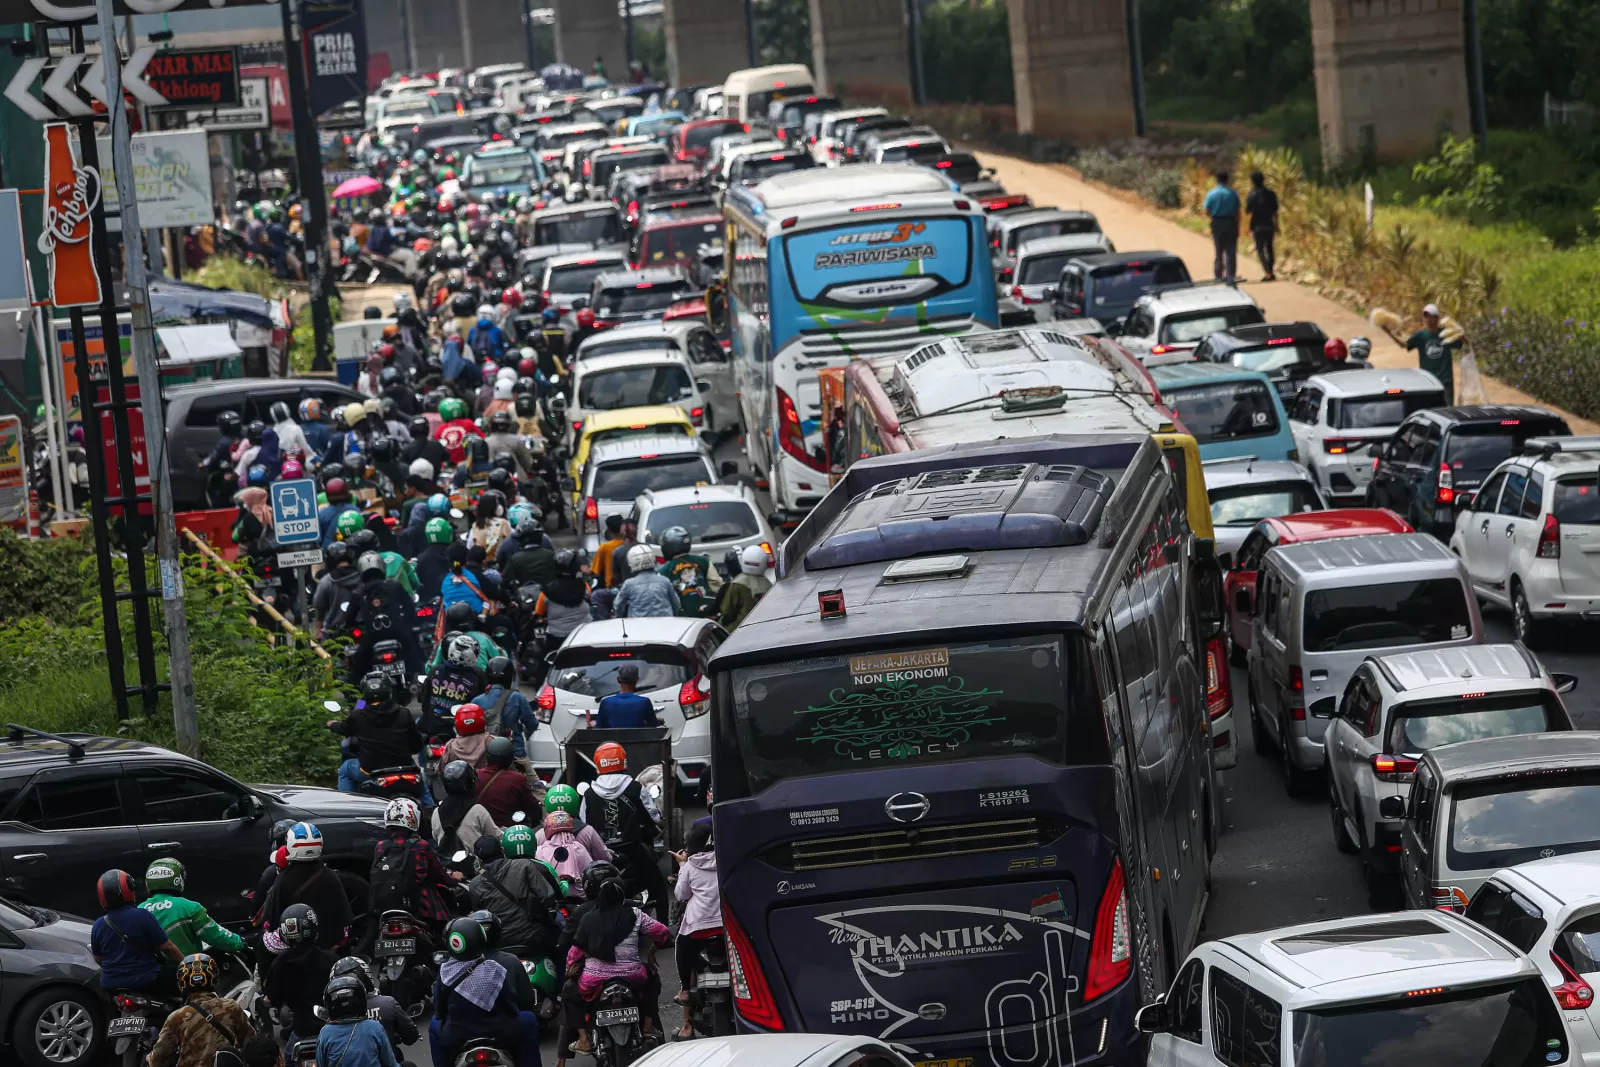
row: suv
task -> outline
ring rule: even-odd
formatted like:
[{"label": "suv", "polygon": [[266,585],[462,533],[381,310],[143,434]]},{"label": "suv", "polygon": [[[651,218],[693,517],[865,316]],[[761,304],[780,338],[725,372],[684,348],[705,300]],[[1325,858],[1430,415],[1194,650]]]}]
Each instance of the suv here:
[{"label": "suv", "polygon": [[1548,639],[1551,620],[1561,617],[1593,618],[1600,610],[1600,490],[1596,472],[1600,462],[1600,437],[1554,437],[1528,440],[1524,454],[1502,462],[1458,514],[1449,547],[1463,559],[1475,591],[1482,598],[1512,611],[1515,638],[1536,647]]},{"label": "suv", "polygon": [[1041,238],[1073,234],[1102,233],[1098,219],[1090,212],[1046,207],[1012,211],[989,215],[986,220],[997,285],[1009,284],[1014,276],[1019,246]]},{"label": "suv", "polygon": [[1386,443],[1372,445],[1367,452],[1374,460],[1372,478],[1364,496],[1368,505],[1387,507],[1407,517],[1415,528],[1447,541],[1454,533],[1456,515],[1470,495],[1504,459],[1520,454],[1529,438],[1571,435],[1568,427],[1558,414],[1538,407],[1517,405],[1487,405],[1430,409],[1411,414]]},{"label": "suv", "polygon": [[583,547],[592,556],[600,543],[605,521],[612,515],[630,515],[638,497],[647,490],[716,485],[717,477],[708,448],[701,439],[664,434],[647,434],[593,445],[577,488],[581,492],[574,512],[580,516],[578,525]]},{"label": "suv", "polygon": [[597,248],[621,245],[626,239],[620,210],[615,204],[590,202],[553,205],[532,214],[532,246],[561,245],[579,245]]},{"label": "suv", "polygon": [[1171,287],[1157,287],[1140,296],[1118,331],[1119,342],[1140,360],[1151,365],[1167,362],[1185,362],[1194,358],[1192,351],[1207,335],[1217,331],[1265,321],[1265,316],[1252,297],[1235,287],[1221,283],[1190,284]]},{"label": "suv", "polygon": [[1029,240],[1019,245],[1016,252],[1015,265],[1009,288],[997,278],[996,285],[999,296],[1009,295],[1025,304],[1040,304],[1049,301],[1051,291],[1058,283],[1062,270],[1070,260],[1115,251],[1112,242],[1102,233],[1054,235]]},{"label": "suv", "polygon": [[1327,337],[1314,322],[1286,322],[1242,326],[1220,330],[1203,338],[1193,351],[1193,358],[1198,361],[1220,363],[1267,374],[1286,401],[1295,396],[1302,381],[1314,374],[1371,367],[1368,362],[1356,358],[1338,362],[1328,360],[1323,352]]},{"label": "suv", "polygon": [[167,854],[185,861],[190,871],[186,895],[202,904],[217,921],[236,926],[249,920],[252,909],[243,895],[256,886],[273,824],[282,819],[314,822],[324,834],[326,860],[331,867],[365,879],[374,845],[382,833],[384,800],[311,786],[248,786],[199,761],[141,741],[81,734],[53,735],[15,727],[0,744],[0,872],[9,899],[83,915],[97,915],[96,879],[106,869],[121,868],[140,878],[149,860]]},{"label": "suv", "polygon": [[595,329],[603,330],[623,323],[658,320],[667,307],[683,299],[694,288],[684,268],[674,265],[604,272],[595,278],[587,305],[595,312]]},{"label": "suv", "polygon": [[715,484],[645,491],[638,498],[628,519],[636,524],[640,541],[658,545],[665,530],[674,526],[682,526],[690,535],[695,553],[707,556],[718,567],[728,551],[758,545],[768,553],[770,565],[778,539],[762,512],[754,490],[748,485]]},{"label": "suv", "polygon": [[1265,460],[1245,455],[1228,458],[1206,460],[1202,463],[1215,533],[1215,546],[1217,552],[1237,552],[1248,535],[1263,520],[1325,510],[1325,504],[1309,473],[1299,463],[1287,460]]},{"label": "suv", "polygon": [[1367,449],[1371,444],[1387,440],[1411,413],[1446,404],[1442,385],[1430,373],[1415,369],[1355,369],[1307,377],[1289,406],[1290,427],[1298,452],[1326,493],[1337,505],[1359,502],[1373,473]]},{"label": "suv", "polygon": [[949,146],[943,139],[930,131],[896,131],[894,136],[873,142],[869,146],[869,155],[866,161],[870,163],[910,162],[931,166],[948,156]]},{"label": "suv", "polygon": [[1333,836],[1340,852],[1360,854],[1372,906],[1381,906],[1381,896],[1398,868],[1401,840],[1398,822],[1378,816],[1384,797],[1407,798],[1417,762],[1423,753],[1438,746],[1476,738],[1573,729],[1558,694],[1558,685],[1520,644],[1496,644],[1367,657],[1354,672],[1340,697],[1326,696],[1314,703],[1310,713],[1329,718],[1324,744]]},{"label": "suv", "polygon": [[[1166,251],[1155,250],[1083,256],[1069,261],[1062,270],[1055,289],[1044,294],[1051,300],[1055,319],[1094,318],[1109,326],[1121,322],[1143,294],[1152,288],[1190,282],[1190,276],[1182,259]],[[1016,209],[992,214],[991,220],[1025,214],[1032,209]]]},{"label": "suv", "polygon": [[720,214],[701,211],[691,211],[682,215],[663,212],[650,215],[636,231],[629,245],[628,258],[633,269],[691,263],[700,246],[721,241],[723,223]]},{"label": "suv", "polygon": [[626,269],[626,254],[620,251],[608,250],[586,250],[582,252],[553,255],[543,264],[542,295],[545,307],[554,307],[562,314],[567,313],[579,299],[589,299],[595,281],[601,274]]},{"label": "suv", "polygon": [[1148,1067],[1252,1067],[1293,1063],[1348,1067],[1363,1064],[1425,1064],[1429,1067],[1463,1067],[1487,1063],[1526,1064],[1571,1062],[1575,1059],[1564,1021],[1537,966],[1521,952],[1474,923],[1450,914],[1429,912],[1362,915],[1223,938],[1197,946],[1179,971],[1168,993],[1136,1014],[1136,1027],[1149,1037]]},{"label": "suv", "polygon": [[754,147],[751,151],[743,151],[731,158],[722,178],[722,184],[725,188],[741,185],[753,185],[777,175],[805,169],[812,169],[817,166],[808,151],[801,148],[789,148],[770,151]]}]

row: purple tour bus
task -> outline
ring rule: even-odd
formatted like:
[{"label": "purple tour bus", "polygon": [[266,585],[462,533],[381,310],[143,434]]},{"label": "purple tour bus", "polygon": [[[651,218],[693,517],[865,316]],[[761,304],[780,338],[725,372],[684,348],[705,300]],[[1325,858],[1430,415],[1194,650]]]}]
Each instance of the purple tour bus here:
[{"label": "purple tour bus", "polygon": [[1050,1067],[1134,1062],[1143,1050],[1132,1016],[1166,986],[1198,937],[1217,822],[1193,575],[1197,542],[1186,524],[1183,494],[1155,442],[1140,435],[1026,438],[877,457],[856,463],[783,547],[782,577],[711,661],[715,843],[740,1029],[868,1034],[892,1043],[921,1067]]}]

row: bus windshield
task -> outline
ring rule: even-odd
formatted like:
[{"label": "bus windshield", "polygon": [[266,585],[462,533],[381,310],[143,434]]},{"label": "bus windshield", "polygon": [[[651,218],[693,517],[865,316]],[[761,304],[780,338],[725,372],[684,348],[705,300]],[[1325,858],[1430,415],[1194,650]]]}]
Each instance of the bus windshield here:
[{"label": "bus windshield", "polygon": [[936,218],[921,220],[888,220],[793,234],[785,240],[791,289],[802,305],[877,307],[923,301],[934,295],[966,285],[972,266],[972,228],[965,218]]}]

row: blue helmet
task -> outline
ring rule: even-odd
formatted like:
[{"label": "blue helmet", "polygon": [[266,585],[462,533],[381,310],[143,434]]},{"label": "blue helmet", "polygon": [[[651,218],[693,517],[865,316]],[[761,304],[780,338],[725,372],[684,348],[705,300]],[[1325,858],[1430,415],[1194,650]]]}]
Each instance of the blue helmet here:
[{"label": "blue helmet", "polygon": [[558,309],[554,307],[545,307],[541,314],[542,322],[547,325],[553,325],[559,322],[560,318],[560,313]]},{"label": "blue helmet", "polygon": [[513,530],[519,526],[523,517],[529,514],[534,510],[531,504],[519,501],[508,508],[507,518]]},{"label": "blue helmet", "polygon": [[448,514],[450,510],[450,499],[443,493],[434,493],[428,499],[426,505],[429,513],[436,516],[443,516]]},{"label": "blue helmet", "polygon": [[261,464],[254,464],[247,469],[247,485],[263,487],[269,484],[270,479],[269,472],[266,466]]}]

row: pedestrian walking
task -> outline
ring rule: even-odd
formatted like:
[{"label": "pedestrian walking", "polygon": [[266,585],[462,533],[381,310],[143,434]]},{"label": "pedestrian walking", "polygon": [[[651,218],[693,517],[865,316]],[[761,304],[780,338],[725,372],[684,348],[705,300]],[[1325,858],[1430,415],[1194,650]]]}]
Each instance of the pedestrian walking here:
[{"label": "pedestrian walking", "polygon": [[1461,345],[1459,337],[1447,339],[1441,325],[1441,315],[1437,306],[1431,303],[1422,308],[1423,327],[1410,336],[1406,343],[1406,349],[1418,351],[1418,367],[1434,375],[1443,385],[1447,404],[1454,404],[1453,361],[1453,351]]},{"label": "pedestrian walking", "polygon": [[1264,271],[1264,281],[1275,281],[1275,241],[1279,205],[1276,193],[1267,187],[1264,175],[1258,170],[1250,175],[1252,187],[1245,200],[1245,209],[1249,217],[1249,225],[1257,255]]},{"label": "pedestrian walking", "polygon": [[1215,173],[1216,184],[1208,193],[1204,202],[1205,213],[1209,216],[1215,254],[1214,263],[1214,277],[1231,285],[1235,283],[1237,272],[1237,247],[1239,232],[1240,199],[1229,185],[1229,173],[1222,169]]}]

